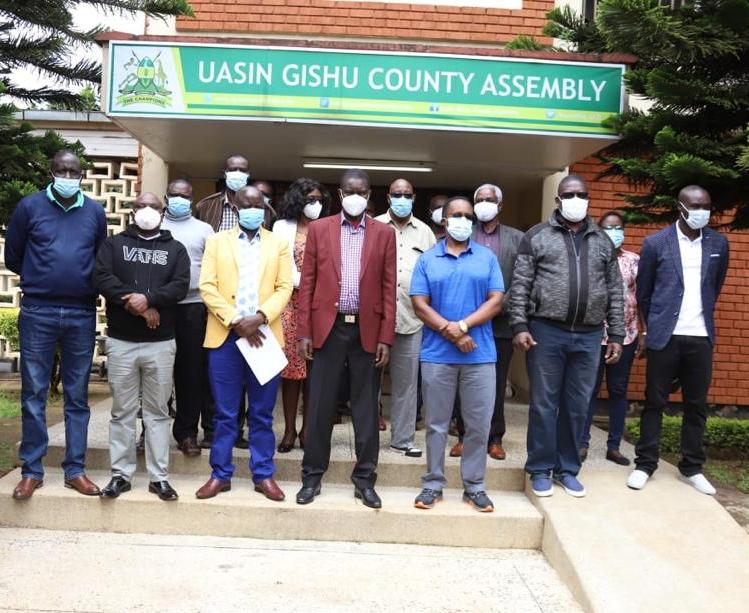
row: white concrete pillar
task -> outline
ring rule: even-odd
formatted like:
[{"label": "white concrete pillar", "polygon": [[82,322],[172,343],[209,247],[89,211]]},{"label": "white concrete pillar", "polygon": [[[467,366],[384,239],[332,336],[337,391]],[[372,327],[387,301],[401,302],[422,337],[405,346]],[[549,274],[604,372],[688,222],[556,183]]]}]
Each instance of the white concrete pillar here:
[{"label": "white concrete pillar", "polygon": [[546,219],[551,216],[552,212],[556,207],[555,199],[559,182],[566,176],[569,174],[569,169],[567,168],[563,171],[555,173],[544,178],[543,183],[542,206],[542,218]]},{"label": "white concrete pillar", "polygon": [[141,144],[140,150],[140,154],[142,162],[140,179],[141,185],[140,193],[148,192],[152,192],[160,196],[165,194],[168,182],[168,164],[152,151]]}]

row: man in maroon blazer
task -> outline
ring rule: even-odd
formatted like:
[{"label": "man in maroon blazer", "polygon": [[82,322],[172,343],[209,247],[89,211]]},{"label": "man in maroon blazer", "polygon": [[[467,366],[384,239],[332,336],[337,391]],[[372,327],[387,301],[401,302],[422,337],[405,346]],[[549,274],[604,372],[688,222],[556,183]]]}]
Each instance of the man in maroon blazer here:
[{"label": "man in maroon blazer", "polygon": [[396,259],[395,236],[391,228],[365,214],[370,194],[370,182],[367,173],[353,168],[342,175],[339,192],[343,210],[340,214],[316,221],[309,225],[299,296],[298,324],[299,350],[303,358],[311,361],[305,451],[302,466],[302,487],[296,498],[298,504],[309,504],[320,491],[320,481],[329,464],[332,432],[341,377],[345,371],[344,365],[348,360],[351,382],[351,407],[357,462],[352,474],[356,497],[371,508],[381,508],[381,501],[374,488],[379,449],[378,410],[379,371],[388,363],[390,346],[394,342],[396,301]]}]

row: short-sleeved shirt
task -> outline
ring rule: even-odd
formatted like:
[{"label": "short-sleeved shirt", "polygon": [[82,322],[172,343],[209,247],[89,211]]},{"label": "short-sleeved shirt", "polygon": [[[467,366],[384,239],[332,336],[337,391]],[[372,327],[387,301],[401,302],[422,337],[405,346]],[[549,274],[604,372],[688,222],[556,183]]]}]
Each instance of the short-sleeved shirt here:
[{"label": "short-sleeved shirt", "polygon": [[[419,258],[412,277],[410,296],[429,296],[431,306],[442,316],[451,321],[460,321],[474,312],[487,300],[489,292],[504,292],[503,278],[497,259],[493,252],[471,240],[466,250],[457,258],[447,252],[446,241],[441,241]],[[496,362],[497,358],[491,320],[481,325],[470,329],[469,334],[478,346],[470,353],[462,353],[455,345],[427,326],[424,327],[421,351],[421,362],[452,364],[476,364]]]}]

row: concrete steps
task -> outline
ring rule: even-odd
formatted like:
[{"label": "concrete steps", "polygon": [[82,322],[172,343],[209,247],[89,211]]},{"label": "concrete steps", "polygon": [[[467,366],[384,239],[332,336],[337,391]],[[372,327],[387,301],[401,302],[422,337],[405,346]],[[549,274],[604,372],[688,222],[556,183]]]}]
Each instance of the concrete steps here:
[{"label": "concrete steps", "polygon": [[[425,469],[425,458],[407,458],[388,449],[382,449],[380,453],[377,486],[413,488],[419,488],[421,477]],[[486,480],[487,489],[519,492],[523,491],[526,479],[522,466],[489,459]],[[208,461],[209,450],[203,450],[201,457],[189,458],[173,447],[170,454],[170,474],[207,478],[211,471]],[[334,448],[331,458],[329,470],[325,474],[324,483],[350,485],[350,477],[355,461],[351,454]],[[303,451],[296,449],[288,454],[276,454],[274,458],[277,468],[275,479],[299,484]],[[105,447],[97,446],[88,448],[86,460],[87,470],[108,471],[110,467],[109,449]],[[233,461],[236,467],[236,476],[245,479],[250,478],[248,466],[249,452],[235,449]],[[459,488],[461,482],[459,459],[446,457],[446,474],[449,484]],[[52,468],[61,466],[65,453],[64,446],[52,444],[45,459],[45,466]],[[138,456],[138,469],[142,474],[145,470],[144,457]]]},{"label": "concrete steps", "polygon": [[[0,524],[7,527],[127,533],[173,534],[245,537],[286,540],[313,540],[502,548],[538,549],[542,545],[543,517],[522,492],[489,491],[496,508],[494,513],[480,514],[461,502],[461,490],[445,490],[445,500],[430,511],[416,510],[412,504],[419,486],[407,488],[379,486],[378,491],[383,500],[383,509],[375,511],[364,506],[353,497],[353,486],[326,483],[320,496],[310,505],[302,507],[293,502],[299,485],[297,480],[280,484],[288,496],[285,502],[275,503],[254,492],[250,481],[235,478],[232,491],[210,500],[197,500],[193,495],[207,476],[175,474],[170,481],[182,497],[175,503],[165,503],[147,491],[147,477],[137,474],[132,491],[115,500],[85,497],[63,486],[63,476],[60,470],[48,470],[44,486],[28,501],[18,502],[11,498],[12,489],[20,478],[20,471],[16,470],[0,480]],[[88,475],[102,486],[108,481],[109,473],[91,470]]]}]

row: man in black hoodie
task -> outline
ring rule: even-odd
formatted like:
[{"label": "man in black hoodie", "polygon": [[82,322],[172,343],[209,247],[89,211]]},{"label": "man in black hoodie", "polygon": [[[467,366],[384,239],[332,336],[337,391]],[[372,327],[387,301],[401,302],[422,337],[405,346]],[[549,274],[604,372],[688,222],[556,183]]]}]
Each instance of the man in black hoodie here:
[{"label": "man in black hoodie", "polygon": [[136,415],[141,402],[146,435],[146,464],[150,482],[149,491],[168,501],[177,499],[177,494],[168,483],[168,467],[171,424],[167,404],[171,391],[174,360],[176,350],[175,337],[176,304],[186,296],[190,281],[190,259],[184,246],[173,238],[169,231],[160,229],[164,206],[163,201],[149,192],[139,195],[132,205],[133,223],[122,233],[106,239],[98,251],[95,274],[95,287],[106,298],[108,331],[107,347],[108,375],[113,398],[110,426],[110,452],[112,468],[112,480],[102,491],[103,497],[114,498],[131,489],[131,480],[136,468]]}]

